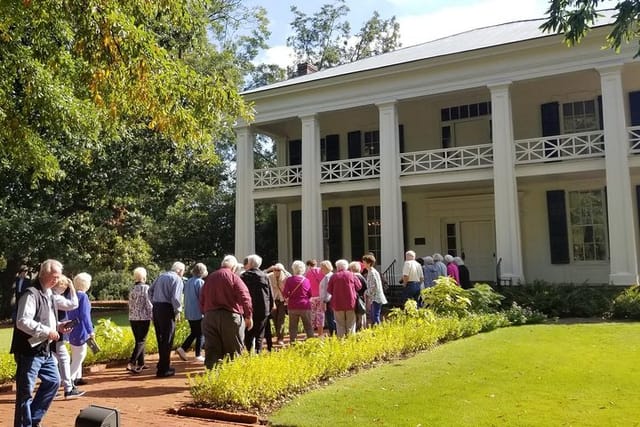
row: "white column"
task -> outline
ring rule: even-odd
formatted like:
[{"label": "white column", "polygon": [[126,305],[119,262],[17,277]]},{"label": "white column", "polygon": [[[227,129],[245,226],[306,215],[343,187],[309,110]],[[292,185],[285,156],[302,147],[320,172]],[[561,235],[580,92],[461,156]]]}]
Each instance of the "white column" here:
[{"label": "white column", "polygon": [[322,207],[320,189],[320,132],[318,120],[316,115],[301,117],[302,127],[302,195],[301,199],[302,209],[302,255],[303,261],[309,259],[323,259],[322,224]]},{"label": "white column", "polygon": [[382,263],[379,269],[384,270],[396,259],[396,272],[401,272],[404,257],[402,202],[402,192],[400,184],[400,159],[398,117],[395,101],[377,105],[379,112],[380,158],[380,203],[381,237],[381,253]]},{"label": "white column", "polygon": [[235,218],[236,222],[235,227],[235,256],[240,259],[255,252],[255,222],[254,201],[252,196],[253,188],[253,153],[254,135],[249,126],[245,126],[236,128],[237,143],[236,150],[236,207]]},{"label": "white column", "polygon": [[277,242],[278,256],[277,260],[283,264],[289,266],[292,260],[290,258],[291,251],[289,249],[289,237],[290,223],[288,215],[287,205],[283,204],[277,204],[277,231],[278,237]]},{"label": "white column", "polygon": [[624,98],[622,86],[621,66],[614,66],[600,69],[604,128],[606,180],[607,190],[610,263],[610,282],[617,285],[627,285],[637,283],[638,279],[637,252],[635,237],[635,228],[633,215],[632,196],[629,167],[629,141],[626,129],[626,113],[624,107]]},{"label": "white column", "polygon": [[511,82],[488,86],[491,92],[492,114],[494,194],[496,242],[496,261],[501,260],[501,279],[511,279],[513,283],[524,282],[518,200],[517,184],[514,166],[514,146],[512,112],[509,86]]}]

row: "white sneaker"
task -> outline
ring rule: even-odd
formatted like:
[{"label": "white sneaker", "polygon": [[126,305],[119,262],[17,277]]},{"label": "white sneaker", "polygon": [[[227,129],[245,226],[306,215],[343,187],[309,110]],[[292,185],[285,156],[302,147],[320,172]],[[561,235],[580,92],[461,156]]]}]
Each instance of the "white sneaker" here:
[{"label": "white sneaker", "polygon": [[205,361],[205,357],[203,356],[197,356],[195,359],[198,361],[203,362]]},{"label": "white sneaker", "polygon": [[183,361],[187,361],[187,357],[186,353],[184,349],[180,347],[179,346],[176,350],[176,352]]}]

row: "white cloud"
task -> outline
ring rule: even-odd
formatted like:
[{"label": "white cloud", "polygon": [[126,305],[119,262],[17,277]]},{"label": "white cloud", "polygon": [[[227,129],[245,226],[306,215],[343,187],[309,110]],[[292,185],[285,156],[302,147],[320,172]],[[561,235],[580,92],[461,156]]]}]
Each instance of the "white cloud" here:
[{"label": "white cloud", "polygon": [[400,25],[401,39],[402,45],[406,47],[473,29],[497,24],[526,19],[542,18],[548,6],[548,0],[488,0],[465,6],[454,6],[446,7],[437,11],[420,15],[406,16],[401,16],[397,18]]},{"label": "white cloud", "polygon": [[269,49],[259,56],[259,57],[255,63],[276,64],[283,68],[291,65],[293,61],[294,54],[292,49],[284,45],[279,45],[281,46],[276,46]]},{"label": "white cloud", "polygon": [[[541,18],[548,8],[548,0],[472,0],[465,5],[460,5],[461,1],[449,0],[433,0],[429,1],[421,0],[386,0],[386,3],[393,4],[395,9],[416,10],[433,10],[427,13],[406,15],[399,13],[394,13],[400,25],[401,41],[403,48],[477,28],[519,20]],[[282,67],[291,66],[294,57],[292,49],[282,45],[277,45],[269,49],[257,58],[256,63],[277,64]]]}]

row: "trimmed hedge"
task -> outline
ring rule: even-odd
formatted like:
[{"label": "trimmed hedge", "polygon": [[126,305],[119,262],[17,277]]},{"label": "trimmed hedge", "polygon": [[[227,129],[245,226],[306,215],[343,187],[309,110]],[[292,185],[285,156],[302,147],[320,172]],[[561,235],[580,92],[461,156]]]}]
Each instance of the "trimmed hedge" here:
[{"label": "trimmed hedge", "polygon": [[565,318],[574,317],[625,318],[623,313],[612,313],[613,302],[616,297],[625,291],[626,287],[610,285],[566,284],[552,284],[541,281],[537,281],[531,284],[496,287],[496,291],[505,297],[502,303],[503,309],[508,309],[514,301],[521,306],[542,312],[551,317]]},{"label": "trimmed hedge", "polygon": [[[460,318],[454,316],[437,318],[431,311],[408,307],[406,311],[395,309],[393,318],[373,328],[365,329],[344,339],[332,338],[306,340],[276,352],[263,352],[258,355],[243,354],[231,361],[227,360],[202,374],[189,376],[190,390],[196,404],[207,407],[240,409],[244,410],[263,409],[270,407],[276,402],[293,394],[301,392],[313,385],[355,369],[379,362],[392,360],[415,352],[427,349],[439,343],[448,341],[509,325],[507,318],[502,314],[473,314]],[[288,366],[296,369],[282,369]]]}]

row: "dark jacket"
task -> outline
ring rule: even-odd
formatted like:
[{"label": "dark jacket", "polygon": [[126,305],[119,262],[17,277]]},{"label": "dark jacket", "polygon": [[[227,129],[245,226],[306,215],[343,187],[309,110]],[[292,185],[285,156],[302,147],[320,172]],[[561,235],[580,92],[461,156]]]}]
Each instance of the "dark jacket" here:
[{"label": "dark jacket", "polygon": [[468,289],[472,288],[472,286],[470,278],[470,273],[468,269],[465,265],[459,265],[458,268],[459,271],[460,285],[463,289]]},{"label": "dark jacket", "polygon": [[[52,311],[55,313],[57,323],[57,313],[54,307],[52,296],[43,291],[40,283],[37,281],[23,292],[21,298],[27,298],[27,293],[34,296],[36,303],[36,312],[34,318],[36,321],[55,329],[57,325],[49,325],[49,318]],[[47,339],[33,348],[28,340],[31,336],[15,327],[17,326],[15,321],[10,351],[10,353],[32,356],[44,356],[50,354],[50,347]]]},{"label": "dark jacket", "polygon": [[242,273],[241,278],[247,286],[251,297],[253,308],[253,317],[254,323],[261,321],[269,315],[274,303],[272,291],[268,277],[264,272],[258,269],[250,269]]}]

